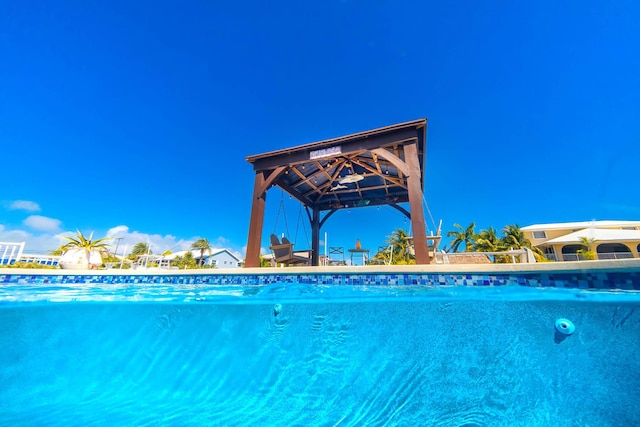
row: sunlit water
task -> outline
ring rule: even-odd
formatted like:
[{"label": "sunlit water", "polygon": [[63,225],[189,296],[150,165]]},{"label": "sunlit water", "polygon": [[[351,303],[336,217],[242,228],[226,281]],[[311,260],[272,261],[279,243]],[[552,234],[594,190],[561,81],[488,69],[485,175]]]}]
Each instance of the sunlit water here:
[{"label": "sunlit water", "polygon": [[[94,285],[67,287],[0,286],[0,425],[73,425],[386,426],[640,426],[640,406],[637,402],[640,379],[640,298],[637,293],[539,289],[512,286],[496,288],[460,288],[320,286],[137,286]],[[554,321],[560,317],[572,320],[577,331],[564,339],[554,331]]]}]

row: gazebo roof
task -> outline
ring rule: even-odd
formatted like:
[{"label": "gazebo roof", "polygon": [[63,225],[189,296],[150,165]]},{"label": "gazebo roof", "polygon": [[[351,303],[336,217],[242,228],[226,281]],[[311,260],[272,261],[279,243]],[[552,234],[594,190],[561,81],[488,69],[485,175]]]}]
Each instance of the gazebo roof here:
[{"label": "gazebo roof", "polygon": [[421,185],[424,189],[424,173],[427,118],[412,121],[340,137],[247,157],[246,160],[252,164],[255,171],[269,173],[278,169],[278,176],[273,183],[277,185],[307,206],[325,210],[381,205],[395,205],[409,201],[407,178],[408,171],[397,167],[387,159],[394,156],[402,161],[395,164],[405,164],[405,144],[416,144],[419,164],[422,178]]}]

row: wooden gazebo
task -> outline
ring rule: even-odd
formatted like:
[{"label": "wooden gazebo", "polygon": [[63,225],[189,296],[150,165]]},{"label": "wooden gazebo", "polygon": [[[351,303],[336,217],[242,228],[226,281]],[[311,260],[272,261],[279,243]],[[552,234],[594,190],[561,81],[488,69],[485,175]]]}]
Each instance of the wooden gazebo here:
[{"label": "wooden gazebo", "polygon": [[[364,132],[247,157],[247,161],[254,166],[255,176],[245,267],[258,267],[267,191],[273,186],[278,186],[304,205],[311,224],[312,238],[311,264],[317,266],[319,262],[320,228],[338,209],[389,205],[399,210],[411,220],[417,264],[428,264],[430,260],[427,247],[427,240],[423,206],[424,176],[427,119],[421,119]],[[409,202],[409,212],[399,204]]]}]

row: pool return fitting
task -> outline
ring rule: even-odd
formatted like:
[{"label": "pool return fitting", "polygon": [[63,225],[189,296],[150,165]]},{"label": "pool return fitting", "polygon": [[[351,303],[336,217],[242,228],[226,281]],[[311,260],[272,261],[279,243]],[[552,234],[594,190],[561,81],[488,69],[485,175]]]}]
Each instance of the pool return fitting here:
[{"label": "pool return fitting", "polygon": [[564,318],[560,318],[556,320],[555,325],[556,330],[561,334],[566,335],[568,336],[573,334],[575,331],[575,325],[569,320]]},{"label": "pool return fitting", "polygon": [[273,313],[274,317],[277,317],[280,313],[282,310],[282,305],[278,303],[276,303],[273,308]]}]

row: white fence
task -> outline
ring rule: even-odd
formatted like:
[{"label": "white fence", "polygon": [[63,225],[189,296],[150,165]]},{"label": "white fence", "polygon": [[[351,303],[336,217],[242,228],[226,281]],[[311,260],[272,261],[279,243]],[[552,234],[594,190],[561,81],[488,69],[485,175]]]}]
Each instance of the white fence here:
[{"label": "white fence", "polygon": [[24,249],[26,242],[0,242],[0,265],[12,265],[18,262],[27,263],[35,263],[43,265],[56,266],[58,263],[61,257],[47,254],[38,254],[25,252]]},{"label": "white fence", "polygon": [[[633,258],[633,253],[629,252],[610,252],[608,253],[597,253],[597,259],[601,260],[622,259],[628,259]],[[568,253],[566,254],[562,254],[562,261],[579,261],[586,260],[580,254],[574,253]],[[549,254],[547,254],[547,258],[549,258]]]},{"label": "white fence", "polygon": [[9,265],[19,261],[22,256],[26,242],[0,242],[0,265]]}]

